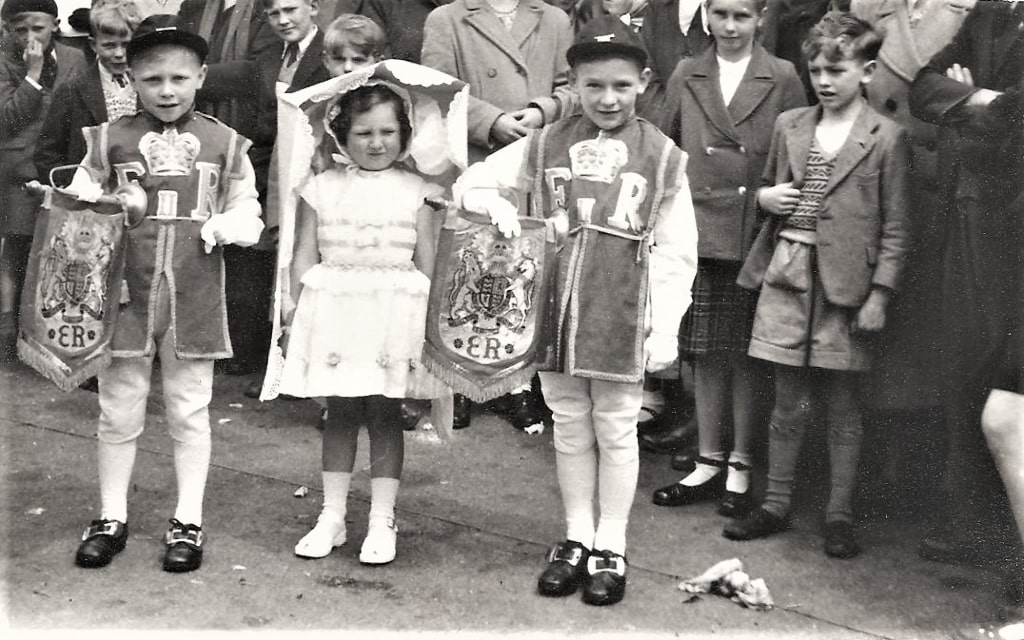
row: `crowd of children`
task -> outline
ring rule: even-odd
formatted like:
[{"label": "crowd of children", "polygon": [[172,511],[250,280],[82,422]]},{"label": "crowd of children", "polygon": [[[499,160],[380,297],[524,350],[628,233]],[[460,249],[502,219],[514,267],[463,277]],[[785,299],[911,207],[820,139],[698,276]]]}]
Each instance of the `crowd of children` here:
[{"label": "crowd of children", "polygon": [[[212,443],[208,412],[216,360],[230,373],[263,372],[270,347],[275,272],[286,266],[284,362],[274,392],[324,402],[323,507],[316,525],[294,548],[298,556],[321,559],[346,541],[346,506],[360,426],[370,431],[372,505],[360,561],[380,565],[396,558],[395,503],[403,465],[403,398],[436,399],[447,392],[419,363],[439,223],[423,198],[447,195],[464,208],[489,215],[500,233],[515,237],[520,214],[548,218],[559,241],[550,341],[555,352],[534,385],[513,394],[513,420],[520,428],[542,419],[541,402],[551,409],[557,481],[565,511],[565,539],[552,547],[536,588],[544,596],[564,596],[582,589],[585,603],[604,606],[623,599],[627,582],[627,525],[639,474],[637,423],[644,401],[644,376],[682,361],[692,366],[699,450],[692,473],[654,492],[653,503],[670,507],[717,499],[726,537],[746,541],[787,530],[801,445],[821,408],[831,469],[822,546],[830,557],[859,555],[857,482],[882,487],[888,441],[901,441],[892,458],[931,478],[932,506],[948,510],[953,527],[923,541],[922,554],[952,562],[1009,544],[993,521],[1024,518],[1019,455],[1020,359],[1022,210],[1019,175],[1024,161],[1024,13],[1019,2],[895,0],[801,3],[772,0],[673,0],[548,3],[538,0],[388,1],[247,0],[185,1],[173,16],[129,0],[93,0],[88,55],[57,41],[58,9],[54,0],[4,0],[0,94],[0,347],[12,358],[19,297],[38,205],[20,186],[63,165],[81,165],[72,188],[89,178],[107,190],[134,180],[151,196],[143,222],[127,232],[125,294],[113,344],[113,364],[99,375],[98,465],[101,511],[85,532],[75,562],[84,567],[105,566],[129,537],[127,495],[155,357],[159,358],[178,489],[163,566],[168,571],[194,571],[203,556],[202,502]],[[335,85],[308,180],[300,185],[279,184],[278,107],[280,96],[369,69],[393,54],[449,75],[470,87],[465,137],[419,130],[447,124],[417,116],[407,88],[369,78]],[[463,173],[422,170],[409,147],[421,132],[448,142],[468,140],[469,168]],[[282,190],[295,187],[295,242],[281,243]],[[797,55],[785,47],[780,25],[805,22]],[[1024,592],[1021,564],[1010,563],[1010,584]],[[455,421],[468,426],[467,401],[461,400]],[[497,194],[518,191],[519,208]]]}]

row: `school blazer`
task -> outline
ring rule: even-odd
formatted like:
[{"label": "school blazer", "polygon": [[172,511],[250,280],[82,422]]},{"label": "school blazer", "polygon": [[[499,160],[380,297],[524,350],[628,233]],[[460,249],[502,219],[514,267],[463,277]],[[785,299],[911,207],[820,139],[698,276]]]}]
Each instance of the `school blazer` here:
[{"label": "school blazer", "polygon": [[698,56],[681,61],[669,81],[661,129],[672,137],[688,155],[687,170],[698,225],[698,252],[700,257],[741,262],[746,256],[760,224],[756,203],[756,187],[760,182],[768,153],[772,127],[778,115],[787,110],[806,105],[803,87],[792,64],[771,55],[756,43],[746,71],[729,105],[725,105],[720,88],[718,60],[714,48],[710,47]]},{"label": "school blazer", "polygon": [[[85,157],[87,150],[82,128],[97,125],[107,121],[108,117],[98,64],[94,62],[78,72],[66,83],[54,90],[54,97],[41,130],[34,157],[35,164],[40,178],[46,183],[51,168],[59,166],[79,163]],[[58,176],[59,181],[71,180],[72,171]]]},{"label": "school blazer", "polygon": [[[817,266],[826,299],[837,306],[859,307],[866,299],[873,285],[898,291],[908,244],[908,144],[904,129],[865,104],[853,125],[846,142],[839,152],[818,213],[817,234]],[[782,114],[776,123],[761,185],[766,186],[792,181],[797,188],[801,185],[816,126],[821,116],[821,106],[798,108]],[[741,270],[738,283],[747,289],[758,289],[773,255],[782,216],[768,215]]]},{"label": "school blazer", "polygon": [[[33,156],[45,116],[53,97],[53,90],[47,89],[40,91],[25,81],[23,66],[14,59],[15,53],[10,41],[5,41],[5,46],[12,46],[0,54],[0,180],[4,183],[19,183],[36,178]],[[55,42],[54,47],[57,63],[57,74],[54,86],[54,91],[86,66],[85,58],[80,50]]]}]

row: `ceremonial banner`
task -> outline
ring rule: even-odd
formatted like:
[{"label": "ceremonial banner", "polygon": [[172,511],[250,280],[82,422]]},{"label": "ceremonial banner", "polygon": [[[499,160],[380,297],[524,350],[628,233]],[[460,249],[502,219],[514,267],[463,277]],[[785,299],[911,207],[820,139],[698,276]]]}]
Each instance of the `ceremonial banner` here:
[{"label": "ceremonial banner", "polygon": [[459,211],[449,216],[441,233],[429,298],[424,362],[431,372],[455,391],[477,402],[485,402],[529,383],[547,352],[545,324],[550,320],[556,260],[554,242],[548,241],[549,232],[543,219],[520,217],[521,236],[505,238],[485,215]]},{"label": "ceremonial banner", "polygon": [[50,188],[43,188],[44,200],[37,220],[21,302],[20,328],[17,347],[20,359],[65,391],[71,390],[106,367],[111,359],[110,346],[119,307],[124,257],[122,238],[125,228],[125,214],[120,204],[82,202]]}]

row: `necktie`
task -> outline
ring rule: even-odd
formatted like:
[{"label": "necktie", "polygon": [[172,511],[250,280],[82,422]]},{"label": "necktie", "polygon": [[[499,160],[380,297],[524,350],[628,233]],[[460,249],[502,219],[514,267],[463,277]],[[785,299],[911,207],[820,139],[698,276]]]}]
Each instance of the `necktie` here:
[{"label": "necktie", "polygon": [[123,74],[113,74],[112,76],[114,81],[118,86],[120,88],[125,88],[127,85],[127,80]]},{"label": "necktie", "polygon": [[284,58],[284,64],[289,67],[294,65],[298,58],[299,54],[299,47],[297,43],[289,43],[286,48]]}]

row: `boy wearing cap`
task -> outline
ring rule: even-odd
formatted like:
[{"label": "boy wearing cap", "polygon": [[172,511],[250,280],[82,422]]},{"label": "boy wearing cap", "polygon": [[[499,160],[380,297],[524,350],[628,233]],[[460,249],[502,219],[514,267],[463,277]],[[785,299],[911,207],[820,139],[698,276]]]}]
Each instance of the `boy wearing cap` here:
[{"label": "boy wearing cap", "polygon": [[[646,89],[650,76],[644,49],[630,29],[615,18],[599,18],[586,23],[567,55],[571,81],[580,97],[583,114],[555,122],[470,167],[454,186],[454,197],[467,209],[488,213],[506,236],[519,233],[516,208],[498,195],[496,188],[518,189],[530,215],[546,217],[563,240],[557,270],[551,354],[540,375],[544,397],[553,412],[557,475],[566,515],[567,539],[553,546],[537,587],[543,596],[566,596],[584,586],[584,602],[594,605],[614,604],[624,597],[626,578],[626,527],[637,483],[639,461],[636,425],[642,401],[644,371],[662,370],[677,358],[677,327],[690,302],[690,289],[696,269],[696,224],[685,171],[686,155],[650,123],[635,116],[636,99]],[[595,527],[592,503],[597,493],[600,515]]]},{"label": "boy wearing cap", "polygon": [[175,16],[153,15],[142,22],[127,48],[129,71],[142,108],[139,113],[83,130],[89,151],[82,163],[107,192],[131,181],[141,185],[148,197],[147,210],[137,226],[128,228],[124,277],[128,300],[122,304],[112,345],[114,359],[109,368],[98,375],[100,410],[98,444],[101,514],[86,530],[75,561],[81,567],[103,567],[124,547],[127,537],[127,493],[136,454],[136,440],[143,430],[154,357],[159,354],[168,429],[174,441],[174,462],[178,493],[177,506],[165,539],[164,571],[178,572],[198,569],[203,555],[202,504],[209,463],[211,443],[208,407],[212,394],[213,360],[232,356],[227,327],[222,250],[224,244],[252,245],[262,230],[253,169],[246,152],[250,142],[214,118],[194,112],[195,93],[205,80],[207,44],[200,36],[178,28]]},{"label": "boy wearing cap", "polygon": [[53,37],[58,25],[58,10],[54,0],[6,0],[0,15],[10,37],[0,54],[0,235],[3,239],[0,245],[0,360],[13,359],[17,325],[17,306],[31,244],[39,202],[35,196],[22,189],[24,183],[37,178],[32,158],[45,114],[55,90],[87,64],[81,51],[55,42]]}]

